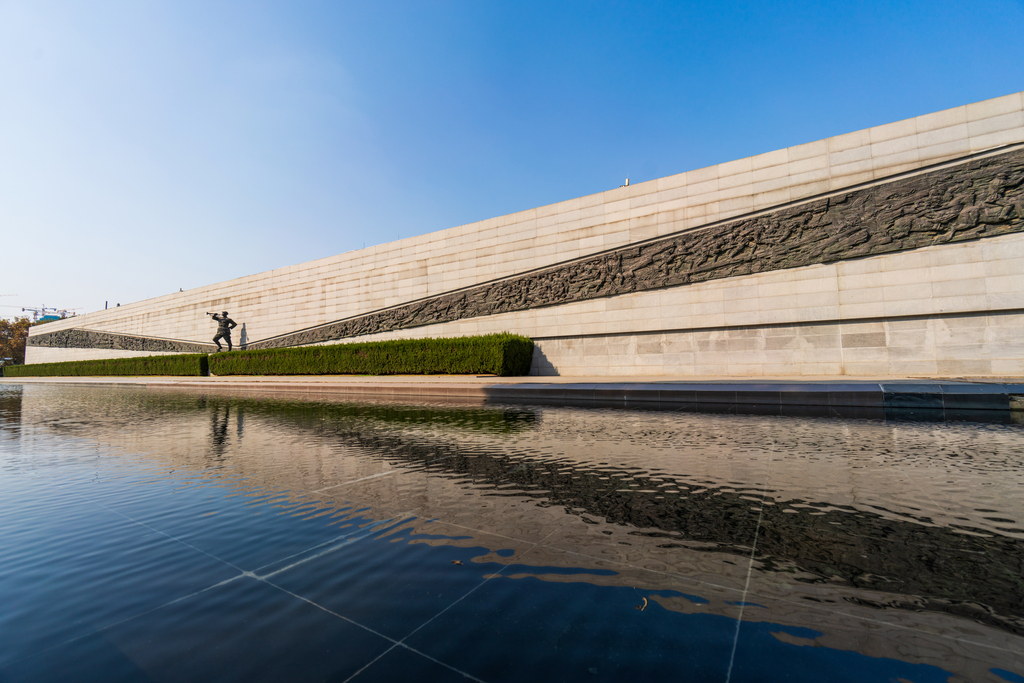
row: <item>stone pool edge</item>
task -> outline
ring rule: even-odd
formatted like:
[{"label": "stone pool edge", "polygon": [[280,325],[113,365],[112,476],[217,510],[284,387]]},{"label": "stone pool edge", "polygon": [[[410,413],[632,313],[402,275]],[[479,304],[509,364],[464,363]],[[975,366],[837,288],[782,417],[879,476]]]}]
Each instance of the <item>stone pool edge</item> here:
[{"label": "stone pool edge", "polygon": [[482,403],[531,403],[728,413],[881,419],[961,420],[1024,422],[1024,379],[850,379],[680,378],[676,379],[596,378],[555,378],[471,376],[309,377],[279,376],[275,377],[91,377],[0,378],[0,384],[72,384],[138,386],[209,391],[217,393],[270,394],[283,397],[450,401]]}]

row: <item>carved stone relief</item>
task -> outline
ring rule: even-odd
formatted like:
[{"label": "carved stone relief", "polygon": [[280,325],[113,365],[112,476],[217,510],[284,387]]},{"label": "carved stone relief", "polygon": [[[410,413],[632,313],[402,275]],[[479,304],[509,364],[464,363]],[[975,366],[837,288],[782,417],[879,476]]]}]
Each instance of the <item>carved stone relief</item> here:
[{"label": "carved stone relief", "polygon": [[67,329],[54,332],[30,336],[27,342],[29,346],[64,348],[90,348],[158,352],[191,353],[208,353],[215,349],[215,345],[143,337],[82,329]]}]

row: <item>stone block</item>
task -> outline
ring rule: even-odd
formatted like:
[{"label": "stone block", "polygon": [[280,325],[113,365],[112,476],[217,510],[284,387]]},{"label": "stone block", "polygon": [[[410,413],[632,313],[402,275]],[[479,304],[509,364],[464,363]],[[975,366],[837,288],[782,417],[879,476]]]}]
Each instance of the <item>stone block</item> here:
[{"label": "stone block", "polygon": [[871,155],[875,158],[884,157],[916,150],[918,147],[918,135],[908,135],[910,136],[898,137],[886,140],[882,142],[873,142],[871,146]]},{"label": "stone block", "polygon": [[934,360],[908,360],[906,361],[892,361],[888,363],[884,374],[895,376],[934,376],[938,374],[937,362]]},{"label": "stone block", "polygon": [[802,199],[826,193],[832,189],[832,183],[831,179],[825,179],[820,181],[808,182],[797,185],[791,186],[791,200],[797,200]]},{"label": "stone block", "polygon": [[757,210],[774,206],[788,202],[791,198],[789,186],[780,189],[754,194],[754,209]]},{"label": "stone block", "polygon": [[920,116],[915,118],[915,124],[919,135],[925,132],[940,129],[953,127],[967,122],[968,118],[966,105]]},{"label": "stone block", "polygon": [[629,201],[629,205],[631,209],[646,207],[656,204],[663,201],[678,199],[679,197],[678,193],[671,193],[678,195],[676,196],[668,197],[660,196],[660,193],[653,193],[631,197]]},{"label": "stone block", "polygon": [[864,147],[870,145],[871,140],[869,131],[865,129],[831,137],[826,139],[828,150],[830,155],[859,147]]},{"label": "stone block", "polygon": [[967,124],[969,137],[974,138],[982,136],[987,134],[1014,129],[1021,129],[1024,125],[1024,111],[1017,110],[1013,112],[987,118],[972,120]]},{"label": "stone block", "polygon": [[987,295],[972,295],[962,294],[962,295],[943,297],[935,297],[932,301],[932,307],[935,312],[942,313],[952,313],[978,311],[983,311],[989,309],[991,298]]},{"label": "stone block", "polygon": [[974,121],[993,117],[1013,112],[1024,110],[1024,103],[1021,98],[1020,92],[975,103],[966,105],[966,113],[968,121]]},{"label": "stone block", "polygon": [[906,119],[899,121],[890,123],[870,128],[867,130],[872,144],[879,143],[895,139],[913,137],[917,134],[916,119]]},{"label": "stone block", "polygon": [[839,326],[842,334],[858,334],[879,332],[884,333],[886,330],[886,323],[879,321],[871,321],[869,322],[845,323]]},{"label": "stone block", "polygon": [[876,304],[884,301],[884,290],[880,287],[867,287],[863,288],[856,288],[842,289],[839,293],[839,302],[841,306],[859,305],[866,304]]},{"label": "stone block", "polygon": [[[994,295],[1005,294],[1020,294],[1024,293],[1024,279],[1021,275],[1024,270],[1018,269],[1016,273],[1004,275],[990,275],[983,280],[979,280],[979,284],[984,286],[985,293]],[[1005,271],[1012,271],[1012,266],[1018,264],[1008,264]]]},{"label": "stone block", "polygon": [[932,283],[932,296],[938,298],[945,298],[966,295],[984,295],[986,292],[986,280],[981,278],[974,279],[966,279],[958,281],[954,280],[938,280]]},{"label": "stone block", "polygon": [[877,347],[887,347],[887,336],[885,332],[857,333],[844,333],[841,337],[841,341],[843,349]]},{"label": "stone block", "polygon": [[871,161],[871,148],[870,144],[865,144],[838,151],[830,152],[828,159],[828,165],[834,175],[838,170],[851,165],[860,164],[864,167],[855,166],[843,172],[858,172],[866,168],[870,168],[870,163],[865,163]]},{"label": "stone block", "polygon": [[661,178],[656,181],[656,188],[659,192],[672,189],[685,187],[687,183],[687,175],[684,173],[674,175]]},{"label": "stone block", "polygon": [[719,191],[718,178],[714,177],[709,179],[697,182],[690,182],[687,187],[687,195],[691,201],[698,202],[701,196]]},{"label": "stone block", "polygon": [[749,193],[749,187],[753,181],[753,172],[749,170],[742,172],[738,172],[718,179],[718,190],[737,190],[736,196],[742,196]]},{"label": "stone block", "polygon": [[782,189],[786,191],[786,196],[789,196],[788,192],[793,183],[788,175],[784,175],[773,179],[768,179],[756,180],[751,187],[751,191],[755,198],[755,203],[758,195]]},{"label": "stone block", "polygon": [[936,362],[936,374],[940,376],[951,377],[959,377],[984,376],[993,374],[993,364],[991,360],[983,359],[960,359],[938,359]]},{"label": "stone block", "polygon": [[834,191],[870,182],[874,179],[874,170],[869,170],[858,172],[853,172],[838,174],[834,171],[830,180],[830,189]]},{"label": "stone block", "polygon": [[752,172],[753,168],[751,157],[744,158],[722,163],[716,166],[716,177],[723,178]]},{"label": "stone block", "polygon": [[724,213],[734,212],[738,215],[748,212],[753,211],[754,207],[754,200],[752,195],[745,195],[731,199],[726,199],[718,203],[719,210]]},{"label": "stone block", "polygon": [[699,169],[692,170],[685,173],[687,185],[691,186],[717,179],[719,178],[719,166],[715,165]]},{"label": "stone block", "polygon": [[888,363],[889,350],[885,347],[852,347],[848,348],[844,346],[842,351],[844,363],[853,364],[876,363]]},{"label": "stone block", "polygon": [[652,180],[638,183],[634,183],[628,186],[628,196],[631,198],[652,194],[657,192],[657,180]]},{"label": "stone block", "polygon": [[990,240],[986,240],[979,245],[982,252],[981,260],[988,262],[1001,259],[1024,259],[1024,239],[1017,235],[1008,235],[1000,237],[996,237]]},{"label": "stone block", "polygon": [[850,376],[867,377],[883,377],[887,375],[889,370],[887,362],[877,361],[854,361],[844,360],[842,374]]},{"label": "stone block", "polygon": [[791,163],[798,162],[806,159],[815,158],[824,159],[828,153],[828,140],[824,139],[787,148],[787,160]]},{"label": "stone block", "polygon": [[686,219],[705,218],[711,209],[712,212],[717,211],[717,204],[712,205],[706,204],[697,204],[699,205],[688,206],[686,209]]},{"label": "stone block", "polygon": [[815,359],[823,357],[834,359],[836,351],[842,347],[842,336],[838,332],[831,334],[824,333],[820,334],[802,334],[797,337],[799,343],[799,347],[803,350],[806,357],[810,359]]},{"label": "stone block", "polygon": [[751,170],[755,172],[759,170],[774,166],[785,165],[789,160],[788,149],[783,149],[757,155],[750,158],[751,166]]},{"label": "stone block", "polygon": [[1024,127],[1016,127],[986,134],[972,135],[970,139],[971,147],[977,150],[982,150],[1004,145],[1015,144],[1024,141]]},{"label": "stone block", "polygon": [[1024,359],[991,359],[990,363],[991,370],[988,376],[1003,377],[1017,377],[1024,376]]},{"label": "stone block", "polygon": [[909,170],[916,170],[920,164],[920,157],[919,150],[915,147],[905,151],[895,152],[891,154],[884,154],[874,155],[872,160],[875,178],[880,179],[903,173]]},{"label": "stone block", "polygon": [[[969,136],[967,123],[963,122],[953,126],[932,129],[919,133],[917,137],[917,147],[922,149],[934,146],[955,143],[959,143],[965,145]],[[964,147],[960,147],[960,149],[967,149]]]}]

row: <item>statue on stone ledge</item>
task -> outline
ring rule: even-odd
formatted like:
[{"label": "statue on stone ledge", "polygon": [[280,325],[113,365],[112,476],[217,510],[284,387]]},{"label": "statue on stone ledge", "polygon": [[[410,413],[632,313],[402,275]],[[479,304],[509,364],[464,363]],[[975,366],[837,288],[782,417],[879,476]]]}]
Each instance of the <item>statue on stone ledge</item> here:
[{"label": "statue on stone ledge", "polygon": [[213,339],[218,351],[224,350],[220,343],[221,338],[226,341],[229,353],[232,349],[231,330],[238,325],[228,317],[228,312],[224,311],[220,314],[207,312],[207,315],[211,315],[214,321],[218,323],[217,333]]}]

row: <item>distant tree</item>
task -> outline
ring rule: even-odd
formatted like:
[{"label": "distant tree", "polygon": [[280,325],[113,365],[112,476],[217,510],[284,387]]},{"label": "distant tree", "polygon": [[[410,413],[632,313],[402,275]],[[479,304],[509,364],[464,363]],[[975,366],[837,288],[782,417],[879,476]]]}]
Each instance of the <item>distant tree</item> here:
[{"label": "distant tree", "polygon": [[29,327],[34,323],[27,317],[12,320],[0,319],[0,365],[24,364],[25,353]]}]

